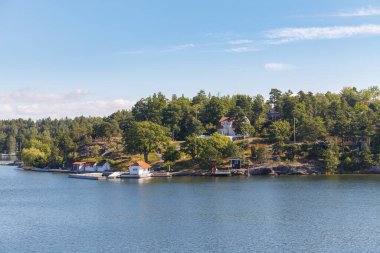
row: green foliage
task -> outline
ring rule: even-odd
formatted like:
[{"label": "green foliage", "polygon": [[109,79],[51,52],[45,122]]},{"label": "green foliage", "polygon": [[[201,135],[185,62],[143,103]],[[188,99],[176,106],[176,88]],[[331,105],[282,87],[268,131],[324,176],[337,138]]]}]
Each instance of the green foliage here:
[{"label": "green foliage", "polygon": [[242,119],[244,120],[238,120],[236,125],[235,132],[237,134],[238,134],[242,135],[246,137],[250,137],[254,135],[255,134],[255,130],[253,126],[251,125],[249,121]]},{"label": "green foliage", "polygon": [[32,148],[24,148],[21,154],[21,158],[25,164],[29,166],[40,167],[45,167],[47,164],[48,159],[47,154],[46,154],[42,151],[34,147],[30,147]]},{"label": "green foliage", "polygon": [[273,122],[269,128],[269,138],[273,141],[279,142],[281,143],[286,141],[289,140],[289,139],[291,135],[291,127],[288,121],[283,120],[280,120]]},{"label": "green foliage", "polygon": [[323,157],[324,169],[326,174],[335,174],[339,164],[339,152],[338,148],[335,143],[329,143],[328,147],[327,148],[323,153]]},{"label": "green foliage", "polygon": [[30,141],[30,147],[22,149],[21,157],[25,164],[29,166],[40,167],[46,167],[50,158],[51,154],[51,150],[49,145],[41,142],[41,141],[34,139]]},{"label": "green foliage", "polygon": [[256,152],[256,161],[259,163],[263,163],[268,162],[271,157],[272,154],[269,151],[267,147],[259,147]]},{"label": "green foliage", "polygon": [[300,136],[302,140],[306,141],[313,142],[320,140],[324,140],[325,139],[327,135],[327,131],[322,118],[317,116],[318,117],[312,117],[308,116],[303,119],[299,131],[299,136]]},{"label": "green foliage", "polygon": [[211,143],[206,142],[206,144],[203,148],[200,154],[199,161],[198,161],[202,167],[208,169],[221,164],[222,162],[223,164],[223,159],[222,152],[212,145],[211,144]]},{"label": "green foliage", "polygon": [[188,137],[187,138],[183,148],[184,153],[188,154],[194,161],[200,158],[200,155],[206,142],[206,140],[200,138],[195,135],[192,135]]},{"label": "green foliage", "polygon": [[148,154],[154,151],[157,152],[161,152],[170,139],[168,137],[168,130],[164,127],[152,122],[146,121],[135,123],[132,127],[127,130],[124,137],[125,141],[125,145],[126,151],[132,154],[143,154],[146,162],[148,162]]},{"label": "green foliage", "polygon": [[217,126],[220,119],[222,117],[227,113],[227,106],[225,102],[220,98],[216,97],[212,97],[205,105],[202,111],[201,116],[201,121],[207,124],[211,124],[215,126]]},{"label": "green foliage", "polygon": [[184,143],[183,151],[192,157],[193,161],[198,163],[204,168],[208,169],[214,166],[222,164],[224,159],[231,157],[241,157],[243,152],[241,148],[239,147],[228,138],[215,132],[212,136],[206,139],[202,139],[195,136],[194,135],[187,138],[185,145]]},{"label": "green foliage", "polygon": [[293,160],[297,157],[295,156],[300,156],[301,154],[301,148],[300,146],[295,144],[290,144],[292,145],[286,145],[285,147],[285,151],[287,155],[287,159],[294,161]]},{"label": "green foliage", "polygon": [[162,157],[165,162],[174,162],[180,159],[181,158],[181,154],[177,147],[177,145],[171,144],[167,146],[165,152],[163,153],[163,157]]}]

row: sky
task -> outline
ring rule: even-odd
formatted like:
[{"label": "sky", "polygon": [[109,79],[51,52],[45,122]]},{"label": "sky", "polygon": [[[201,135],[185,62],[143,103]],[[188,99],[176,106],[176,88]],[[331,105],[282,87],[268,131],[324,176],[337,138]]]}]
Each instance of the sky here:
[{"label": "sky", "polygon": [[339,90],[346,85],[364,88],[380,84],[380,1],[336,0],[193,0],[189,1],[167,0],[108,0],[68,0],[62,1],[40,0],[0,0],[0,119],[49,117],[56,118],[80,116],[105,116],[119,109],[130,109],[135,102],[156,92],[162,92],[170,98],[172,94],[193,96],[200,90],[222,95],[242,94],[267,96],[271,88],[277,88],[282,90],[322,92]]}]

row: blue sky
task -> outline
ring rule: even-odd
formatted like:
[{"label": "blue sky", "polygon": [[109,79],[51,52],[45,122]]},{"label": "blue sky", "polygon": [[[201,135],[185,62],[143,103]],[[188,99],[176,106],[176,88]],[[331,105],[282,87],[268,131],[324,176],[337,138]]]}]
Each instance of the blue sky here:
[{"label": "blue sky", "polygon": [[355,86],[362,88],[380,84],[380,5],[379,1],[335,0],[303,1],[259,0],[195,0],[189,1],[167,0],[112,1],[94,0],[59,1],[37,0],[32,1],[16,0],[0,0],[0,118],[30,117],[35,118],[50,116],[57,117],[83,115],[105,115],[120,108],[130,108],[134,101],[158,91],[170,96],[174,93],[192,96],[201,89],[214,94],[267,94],[271,88],[324,92],[328,90],[337,91],[344,86]]}]

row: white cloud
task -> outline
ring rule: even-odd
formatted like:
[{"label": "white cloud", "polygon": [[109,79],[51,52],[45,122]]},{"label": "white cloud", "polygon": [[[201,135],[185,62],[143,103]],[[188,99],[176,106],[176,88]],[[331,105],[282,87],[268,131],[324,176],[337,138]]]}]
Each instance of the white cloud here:
[{"label": "white cloud", "polygon": [[233,48],[225,49],[224,52],[235,53],[246,53],[256,51],[258,51],[258,49],[254,47],[235,47],[237,48]]},{"label": "white cloud", "polygon": [[171,47],[172,48],[165,49],[161,51],[163,52],[173,52],[180,51],[193,48],[195,47],[195,44],[191,43],[187,43],[189,44],[183,44]]},{"label": "white cloud", "polygon": [[0,119],[29,118],[36,119],[49,117],[54,118],[74,117],[83,115],[86,116],[107,116],[118,110],[125,109],[129,109],[134,105],[134,101],[127,100],[121,98],[108,100],[100,99],[91,99],[88,97],[89,91],[80,89],[67,93],[39,93],[29,89],[19,90],[14,92],[0,96]]},{"label": "white cloud", "polygon": [[244,39],[242,40],[232,40],[227,42],[227,44],[233,45],[237,45],[250,44],[254,42],[251,40]]},{"label": "white cloud", "polygon": [[354,11],[348,12],[342,12],[337,15],[337,16],[342,17],[359,17],[376,16],[380,16],[380,8],[369,7],[365,7]]},{"label": "white cloud", "polygon": [[270,40],[269,43],[276,44],[288,43],[290,42],[312,40],[335,39],[347,38],[357,36],[380,35],[380,25],[374,24],[367,24],[369,25],[353,26],[343,26],[321,27],[297,28],[286,28],[274,30],[267,32],[267,36]]},{"label": "white cloud", "polygon": [[268,71],[284,71],[294,69],[294,66],[289,64],[279,63],[268,63],[264,65],[264,68]]}]

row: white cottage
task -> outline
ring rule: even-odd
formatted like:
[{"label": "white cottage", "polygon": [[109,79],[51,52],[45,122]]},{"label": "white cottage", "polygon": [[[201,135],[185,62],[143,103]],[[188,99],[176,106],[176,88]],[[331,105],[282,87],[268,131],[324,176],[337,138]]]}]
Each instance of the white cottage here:
[{"label": "white cottage", "polygon": [[111,167],[110,163],[109,163],[106,161],[103,161],[96,163],[96,167],[98,172],[100,172],[111,171]]},{"label": "white cottage", "polygon": [[145,162],[141,161],[137,161],[139,162],[136,162],[129,167],[129,175],[132,177],[139,177],[137,178],[144,177],[149,177],[151,176],[151,172],[150,170],[151,166]]},{"label": "white cottage", "polygon": [[223,135],[228,136],[236,136],[235,131],[234,123],[234,119],[233,118],[223,117],[219,120],[218,132]]},{"label": "white cottage", "polygon": [[79,172],[101,172],[110,171],[111,169],[111,167],[109,163],[105,161],[104,161],[96,163],[97,162],[77,162],[73,163],[73,170]]},{"label": "white cottage", "polygon": [[[236,128],[235,123],[236,125],[236,120],[233,118],[226,117],[222,117],[219,121],[218,129],[218,133],[219,133],[230,138],[233,140],[238,139],[243,137],[247,137],[250,135],[237,135],[235,131]],[[245,117],[241,119],[243,120],[242,121],[247,123],[250,124],[249,118]]]},{"label": "white cottage", "polygon": [[72,170],[77,172],[81,172],[85,170],[84,169],[85,162],[75,162],[74,161]]}]

